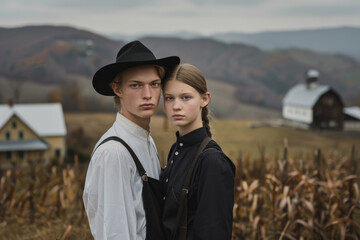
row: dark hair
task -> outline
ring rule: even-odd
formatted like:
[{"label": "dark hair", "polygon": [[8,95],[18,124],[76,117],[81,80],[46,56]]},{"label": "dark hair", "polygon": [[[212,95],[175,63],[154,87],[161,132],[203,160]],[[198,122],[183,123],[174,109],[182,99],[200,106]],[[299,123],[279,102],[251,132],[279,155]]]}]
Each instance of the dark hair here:
[{"label": "dark hair", "polygon": [[[179,64],[165,79],[162,85],[163,90],[166,84],[169,80],[175,79],[184,83],[192,87],[200,94],[205,94],[207,91],[208,93],[206,81],[204,76],[198,68],[190,64]],[[208,107],[206,106],[202,108],[202,112],[201,114],[203,124],[205,127],[209,136],[211,137],[212,135],[210,129],[208,113]]]}]

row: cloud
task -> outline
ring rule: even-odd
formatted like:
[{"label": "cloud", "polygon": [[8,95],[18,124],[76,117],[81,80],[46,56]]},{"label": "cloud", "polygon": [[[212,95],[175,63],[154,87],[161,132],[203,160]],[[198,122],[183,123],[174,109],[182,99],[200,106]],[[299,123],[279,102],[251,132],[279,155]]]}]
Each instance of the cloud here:
[{"label": "cloud", "polygon": [[28,6],[40,6],[50,8],[75,8],[80,9],[89,8],[93,9],[94,8],[102,9],[125,8],[132,8],[142,6],[151,5],[157,2],[157,0],[136,1],[132,0],[100,0],[102,1],[96,0],[57,0],[53,1],[45,0],[34,0],[30,1],[26,0],[14,0],[10,1],[5,1],[0,4],[0,6],[10,9],[15,9],[15,5],[18,9]]},{"label": "cloud", "polygon": [[283,30],[352,25],[360,26],[360,0],[319,0],[315,1],[311,0],[292,1],[276,0],[154,0],[137,1],[133,0],[47,0],[12,0],[10,1],[0,1],[0,23],[4,26],[10,27],[26,25],[41,25],[45,24],[66,25],[103,33],[121,33],[130,34],[148,32],[160,32],[191,31],[206,34],[229,31],[240,32],[253,32],[277,30]]},{"label": "cloud", "polygon": [[351,1],[347,3],[345,2],[330,2],[326,4],[306,4],[293,7],[284,8],[277,12],[284,15],[293,16],[302,16],[307,17],[305,16],[334,17],[341,16],[356,15],[360,15],[360,2],[355,2]]},{"label": "cloud", "polygon": [[237,6],[246,5],[256,5],[265,1],[266,0],[192,0],[190,1],[196,5],[239,5]]}]

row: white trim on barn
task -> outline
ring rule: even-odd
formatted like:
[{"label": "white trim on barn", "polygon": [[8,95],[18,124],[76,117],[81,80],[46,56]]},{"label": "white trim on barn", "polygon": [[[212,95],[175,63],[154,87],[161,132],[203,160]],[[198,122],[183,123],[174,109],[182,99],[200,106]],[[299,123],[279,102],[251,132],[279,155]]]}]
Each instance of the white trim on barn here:
[{"label": "white trim on barn", "polygon": [[345,117],[350,117],[350,119],[346,119],[344,123],[344,130],[351,131],[360,131],[360,107],[356,106],[351,106],[353,107],[348,107],[344,108],[344,113]]},{"label": "white trim on barn", "polygon": [[282,110],[282,114],[284,119],[295,120],[299,121],[304,123],[311,124],[313,120],[313,110],[305,107],[294,106],[288,105],[284,105]]}]

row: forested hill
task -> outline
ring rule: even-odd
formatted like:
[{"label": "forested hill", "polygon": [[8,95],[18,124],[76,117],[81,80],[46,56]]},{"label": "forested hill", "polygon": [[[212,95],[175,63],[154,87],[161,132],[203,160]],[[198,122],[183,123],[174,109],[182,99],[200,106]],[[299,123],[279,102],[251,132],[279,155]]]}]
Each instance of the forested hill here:
[{"label": "forested hill", "polygon": [[[344,55],[329,55],[301,49],[287,49],[279,51],[264,51],[250,45],[238,44],[230,44],[205,38],[186,40],[178,38],[147,37],[140,40],[154,52],[157,57],[164,57],[170,55],[177,55],[181,57],[182,62],[192,63],[201,69],[207,78],[234,88],[231,98],[236,102],[246,103],[269,108],[280,108],[282,98],[286,91],[296,83],[304,81],[304,72],[312,67],[320,71],[320,83],[332,85],[344,99],[347,105],[360,104],[357,98],[360,88],[360,62]],[[11,29],[0,28],[0,76],[4,81],[33,82],[43,85],[62,86],[70,81],[68,80],[80,77],[90,82],[95,71],[100,67],[108,63],[114,62],[116,53],[124,43],[123,41],[115,41],[90,32],[69,27],[39,26],[31,26]],[[3,101],[9,96],[9,92],[4,93],[4,88],[0,87],[0,91]]]}]

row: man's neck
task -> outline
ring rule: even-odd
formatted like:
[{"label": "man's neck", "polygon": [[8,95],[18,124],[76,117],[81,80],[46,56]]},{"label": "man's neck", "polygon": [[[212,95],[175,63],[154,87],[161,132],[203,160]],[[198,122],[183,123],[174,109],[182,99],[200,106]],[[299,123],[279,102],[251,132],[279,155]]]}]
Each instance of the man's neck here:
[{"label": "man's neck", "polygon": [[120,112],[123,116],[134,123],[147,131],[151,130],[150,129],[150,118],[141,118],[135,115],[127,113]]}]

